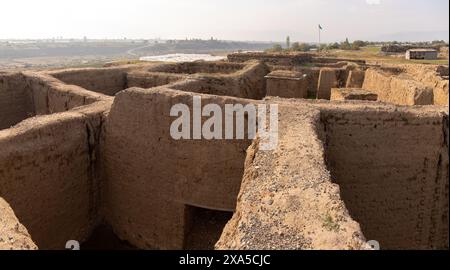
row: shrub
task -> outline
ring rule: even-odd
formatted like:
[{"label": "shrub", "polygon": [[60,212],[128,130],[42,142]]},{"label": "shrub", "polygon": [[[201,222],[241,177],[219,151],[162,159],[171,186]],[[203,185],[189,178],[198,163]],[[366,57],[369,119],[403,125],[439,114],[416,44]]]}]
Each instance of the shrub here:
[{"label": "shrub", "polygon": [[271,50],[275,52],[279,52],[283,51],[283,49],[281,45],[279,44],[275,44],[272,48]]},{"label": "shrub", "polygon": [[292,50],[295,51],[300,51],[305,52],[310,50],[311,49],[311,45],[310,45],[306,43],[300,43],[296,42],[292,44]]}]

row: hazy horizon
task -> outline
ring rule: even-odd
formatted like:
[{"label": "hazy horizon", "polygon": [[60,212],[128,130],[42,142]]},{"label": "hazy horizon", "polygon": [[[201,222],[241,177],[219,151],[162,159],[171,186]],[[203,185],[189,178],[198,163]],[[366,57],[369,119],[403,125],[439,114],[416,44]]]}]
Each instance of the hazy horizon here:
[{"label": "hazy horizon", "polygon": [[265,41],[282,41],[289,35],[292,41],[311,42],[318,42],[318,24],[323,25],[322,42],[340,41],[346,38],[352,40],[359,39],[373,41],[395,40],[400,41],[429,41],[437,39],[449,40],[449,0],[286,0],[282,1],[268,0],[263,2],[254,0],[239,1],[235,0],[222,1],[214,0],[134,0],[122,1],[116,0],[40,1],[22,0],[8,1],[2,2],[5,12],[0,18],[0,24],[9,26],[0,28],[0,39],[47,39],[59,37],[69,38],[116,39],[128,38],[133,39],[176,39],[195,38],[208,39],[212,37],[222,40]]}]

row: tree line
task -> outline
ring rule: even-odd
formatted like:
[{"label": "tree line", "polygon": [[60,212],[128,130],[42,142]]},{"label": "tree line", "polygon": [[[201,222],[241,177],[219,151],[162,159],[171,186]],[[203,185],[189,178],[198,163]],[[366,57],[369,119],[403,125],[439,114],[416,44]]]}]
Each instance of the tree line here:
[{"label": "tree line", "polygon": [[359,50],[363,47],[371,46],[390,45],[402,45],[411,44],[419,46],[448,46],[448,43],[443,40],[437,40],[429,42],[399,42],[395,41],[385,42],[377,42],[369,41],[357,40],[350,42],[348,38],[341,42],[328,43],[324,44],[320,44],[320,48],[317,44],[295,42],[291,44],[289,35],[286,39],[286,43],[284,47],[280,44],[274,44],[272,48],[265,51],[270,52],[305,52],[313,50]]}]

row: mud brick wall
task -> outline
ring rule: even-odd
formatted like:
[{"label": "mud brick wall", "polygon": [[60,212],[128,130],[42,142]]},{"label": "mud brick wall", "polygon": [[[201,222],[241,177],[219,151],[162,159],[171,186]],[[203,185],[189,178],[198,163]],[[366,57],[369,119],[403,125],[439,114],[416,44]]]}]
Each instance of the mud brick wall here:
[{"label": "mud brick wall", "polygon": [[127,74],[127,87],[132,87],[149,88],[156,87],[176,82],[185,79],[183,78],[187,77],[179,74],[173,74],[154,72],[131,72]]},{"label": "mud brick wall", "polygon": [[35,114],[35,111],[33,107],[32,99],[30,93],[27,89],[23,76],[19,73],[0,73],[0,130],[8,128]]},{"label": "mud brick wall", "polygon": [[112,100],[112,98],[104,95],[89,91],[75,85],[67,85],[60,81],[48,75],[30,72],[24,72],[24,79],[28,87],[28,89],[31,94],[35,112],[38,115],[50,114],[55,113],[64,112],[80,106],[88,105],[103,100]]},{"label": "mud brick wall", "polygon": [[435,84],[434,93],[434,104],[437,105],[448,105],[449,99],[449,80],[447,79],[442,79]]},{"label": "mud brick wall", "polygon": [[348,76],[346,84],[346,88],[362,88],[364,82],[365,76],[365,71],[361,70],[350,70]]},{"label": "mud brick wall", "polygon": [[[188,105],[192,109],[192,99],[194,94],[169,90],[165,88],[147,90],[131,88],[118,94],[105,125],[103,156],[105,177],[105,217],[119,237],[140,248],[183,249],[185,241],[187,205],[215,210],[234,211],[244,168],[245,152],[251,142],[247,140],[174,140],[170,135],[170,125],[178,117],[170,117],[171,106],[181,103]],[[224,104],[246,103],[250,101],[224,97],[202,95],[202,105],[213,103],[218,104],[223,108]]]},{"label": "mud brick wall", "polygon": [[244,176],[238,200],[236,212],[226,226],[219,241],[216,245],[216,249],[235,250],[262,250],[357,249],[364,249],[368,248],[358,223],[352,220],[339,194],[339,187],[332,182],[324,160],[324,148],[322,141],[324,134],[322,125],[320,121],[320,111],[312,108],[303,103],[284,105],[282,100],[269,99],[268,103],[274,103],[279,104],[279,145],[274,151],[260,151],[258,145],[258,141],[254,141],[247,151],[247,156]]},{"label": "mud brick wall", "polygon": [[206,74],[190,76],[188,80],[175,83],[170,86],[173,89],[189,92],[235,97],[253,99],[263,99],[266,95],[266,81],[264,76],[270,72],[266,65],[256,62],[252,62],[243,69],[232,74],[226,75],[220,75]]},{"label": "mud brick wall", "polygon": [[293,66],[272,66],[270,67],[272,71],[285,70],[289,70],[297,72],[300,72],[307,75],[306,79],[307,81],[307,87],[308,97],[316,97],[317,95],[318,83],[319,79],[320,71],[321,68],[315,67]]},{"label": "mud brick wall", "polygon": [[317,93],[317,99],[325,99],[329,100],[331,96],[331,89],[339,86],[339,82],[338,80],[339,76],[338,71],[337,69],[326,68],[322,69],[321,69],[319,77]]},{"label": "mud brick wall", "polygon": [[237,85],[241,94],[234,97],[237,97],[252,99],[263,99],[266,95],[266,81],[263,77],[270,72],[269,68],[264,64],[254,61],[250,61],[244,69],[232,75],[233,80],[237,81]]},{"label": "mud brick wall", "polygon": [[173,73],[184,74],[207,73],[213,73],[230,74],[238,71],[244,68],[245,64],[231,63],[222,62],[224,63],[212,62],[187,62],[183,63],[164,64],[155,66],[146,70],[149,72],[154,72]]},{"label": "mud brick wall", "polygon": [[449,99],[449,79],[448,81],[449,70],[448,66],[426,65],[403,65],[404,71],[411,76],[416,80],[432,88],[433,88],[434,100],[434,105],[448,105]]},{"label": "mud brick wall", "polygon": [[114,96],[118,92],[127,88],[126,74],[129,68],[123,67],[121,68],[101,68],[70,69],[61,71],[49,72],[50,75],[70,85],[76,85],[89,90],[111,96]]},{"label": "mud brick wall", "polygon": [[230,62],[234,62],[241,63],[246,62],[252,60],[256,60],[261,61],[268,64],[277,65],[299,65],[311,62],[312,58],[312,55],[307,53],[287,54],[265,53],[235,53],[227,55],[227,57]]},{"label": "mud brick wall", "polygon": [[317,95],[318,84],[319,80],[320,72],[320,68],[300,68],[294,68],[295,71],[303,72],[302,73],[307,75],[306,79],[307,81],[307,87],[308,97],[316,97]]},{"label": "mud brick wall", "polygon": [[41,116],[23,121],[13,128],[0,132],[0,196],[8,201],[19,219],[26,227],[40,249],[64,249],[66,241],[73,240],[84,241],[90,234],[93,227],[97,221],[98,194],[95,174],[96,150],[102,115],[105,107],[101,106],[89,109],[53,115]]},{"label": "mud brick wall", "polygon": [[331,100],[334,101],[356,100],[377,101],[378,98],[376,94],[370,92],[363,89],[357,88],[333,88],[331,91]]},{"label": "mud brick wall", "polygon": [[403,110],[372,110],[368,109],[351,112],[336,109],[322,112],[322,118],[326,133],[326,151],[327,161],[333,180],[341,187],[341,194],[352,217],[359,222],[367,239],[380,241],[382,249],[423,249],[448,248],[448,112]]},{"label": "mud brick wall", "polygon": [[298,73],[284,72],[273,72],[266,76],[267,91],[266,96],[275,96],[287,98],[307,98],[308,94],[307,91],[307,87],[308,83],[307,78],[303,77],[303,75]]},{"label": "mud brick wall", "polygon": [[355,63],[361,65],[365,65],[367,61],[363,60],[349,59],[341,58],[323,57],[313,57],[311,61],[315,64],[330,64],[342,62],[350,62]]},{"label": "mud brick wall", "polygon": [[415,81],[413,78],[405,74],[394,74],[381,70],[370,68],[366,72],[363,88],[374,93],[378,94],[379,101],[387,102],[400,105],[432,105],[434,101],[433,89],[423,83]]},{"label": "mud brick wall", "polygon": [[[438,106],[406,107],[367,102],[339,102],[273,99],[255,100],[265,97],[268,67],[258,62],[249,63],[237,71],[230,65],[201,66],[207,74],[152,73],[141,67],[135,72],[127,68],[69,70],[46,73],[0,73],[0,110],[9,110],[0,116],[17,114],[21,117],[5,120],[7,129],[0,130],[0,194],[11,206],[0,203],[0,237],[11,232],[9,224],[21,221],[41,249],[63,249],[67,240],[84,241],[101,222],[111,225],[118,236],[139,248],[180,249],[189,247],[189,238],[204,232],[198,224],[209,220],[208,212],[225,212],[224,217],[237,210],[216,247],[220,249],[238,248],[245,249],[365,249],[365,240],[379,240],[383,249],[421,249],[448,248],[448,108]],[[200,140],[176,141],[169,136],[170,125],[176,118],[168,115],[173,104],[184,103],[191,106],[194,94],[202,96],[202,104],[242,104],[274,101],[280,104],[280,146],[274,151],[258,151],[258,141],[240,140],[214,141]],[[380,89],[390,89],[394,102],[409,103],[411,95],[401,96],[392,90],[414,89],[414,102],[421,101],[440,86],[432,86],[434,79],[424,78],[411,82],[408,78],[414,73],[392,68],[389,72],[376,70],[383,77],[364,79]],[[131,79],[135,85],[157,88],[147,89],[132,88],[120,92],[115,98],[87,90],[80,86],[111,95],[127,87]],[[344,84],[348,69],[334,76],[333,83]],[[427,91],[421,91],[417,84],[426,86]],[[224,68],[227,74],[213,74]],[[62,79],[73,82],[67,86]],[[10,213],[13,208],[17,219]],[[17,248],[28,247],[19,243]],[[144,74],[156,77],[143,78]]]}]

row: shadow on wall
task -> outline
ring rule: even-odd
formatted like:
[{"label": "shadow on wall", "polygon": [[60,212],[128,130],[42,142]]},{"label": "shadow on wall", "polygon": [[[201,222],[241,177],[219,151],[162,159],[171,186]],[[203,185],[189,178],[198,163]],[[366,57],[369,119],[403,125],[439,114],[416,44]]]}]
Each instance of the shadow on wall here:
[{"label": "shadow on wall", "polygon": [[327,164],[335,182],[340,185],[342,197],[353,218],[359,222],[367,239],[380,241],[382,249],[448,249],[448,140],[448,118],[438,114],[420,117],[411,113],[373,112],[344,113],[337,111],[328,111],[321,114],[326,130],[326,152]]},{"label": "shadow on wall", "polygon": [[188,227],[186,225],[184,250],[214,250],[214,246],[219,239],[226,224],[231,219],[233,212],[209,210],[207,209],[191,206],[187,206],[186,211],[186,216]]},{"label": "shadow on wall", "polygon": [[137,248],[133,246],[126,241],[120,240],[109,225],[102,224],[95,228],[92,233],[90,237],[85,242],[81,243],[81,250],[137,250]]},{"label": "shadow on wall", "polygon": [[20,73],[0,73],[0,130],[9,128],[25,119],[36,115],[36,110],[34,107],[32,98]]},{"label": "shadow on wall", "polygon": [[[216,243],[219,239],[226,224],[231,218],[233,214],[232,212],[210,210],[192,206],[187,206],[185,212],[186,224],[185,237],[184,250],[213,250]],[[136,250],[139,249],[128,242],[120,239],[114,232],[111,226],[103,224],[97,227],[86,241],[81,244],[81,250]],[[157,247],[152,249],[158,249]]]},{"label": "shadow on wall", "polygon": [[[192,108],[193,94],[164,88],[155,88],[151,90],[133,88],[119,93],[105,124],[103,155],[105,179],[105,217],[119,237],[128,241],[139,248],[181,249],[186,245],[198,247],[186,233],[192,230],[192,235],[198,235],[197,222],[202,223],[208,215],[213,216],[220,223],[226,220],[222,215],[197,209],[188,205],[194,205],[206,209],[212,209],[231,212],[235,209],[236,201],[243,175],[246,150],[251,143],[250,139],[238,140],[173,140],[170,134],[170,125],[176,117],[169,116],[172,106],[180,103]],[[246,104],[252,101],[238,98],[202,95],[202,106],[209,104],[218,104],[224,112],[224,104]]]}]

